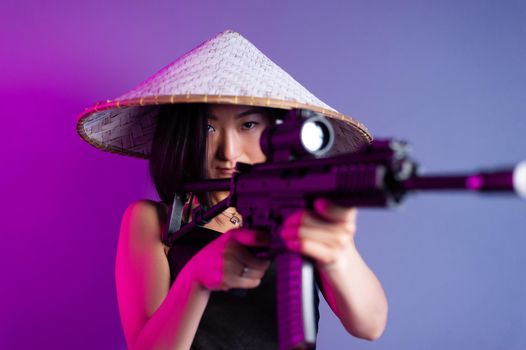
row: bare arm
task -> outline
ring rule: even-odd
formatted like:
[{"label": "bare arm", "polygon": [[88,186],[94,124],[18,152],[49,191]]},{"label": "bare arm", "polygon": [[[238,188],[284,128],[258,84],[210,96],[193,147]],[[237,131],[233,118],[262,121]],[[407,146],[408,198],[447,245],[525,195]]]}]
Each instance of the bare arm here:
[{"label": "bare arm", "polygon": [[[167,257],[164,251],[164,247],[160,240],[160,227],[155,209],[152,205],[145,202],[138,202],[129,206],[123,217],[118,245],[116,263],[116,277],[117,293],[122,324],[129,349],[144,349],[148,348],[169,349],[189,349],[201,317],[208,300],[209,292],[181,275],[174,281],[174,286],[170,289],[170,274]],[[175,307],[176,303],[183,307]]]},{"label": "bare arm", "polygon": [[290,249],[297,251],[314,259],[320,276],[322,291],[330,307],[339,318],[345,328],[350,334],[364,339],[373,340],[378,338],[384,330],[387,318],[387,300],[380,282],[361,257],[354,243],[354,237],[356,222],[356,210],[338,207],[320,199],[315,205],[318,216],[307,211],[300,211],[286,220],[282,233]]},{"label": "bare arm", "polygon": [[337,315],[348,332],[353,335],[368,340],[374,340],[380,337],[385,327],[387,318],[387,301],[381,284],[362,258],[352,242],[349,246],[345,255],[339,260],[326,267],[318,268],[320,279],[322,284],[321,288],[326,299],[333,312]]},{"label": "bare arm", "polygon": [[[208,301],[211,290],[227,290],[231,288],[253,288],[257,286],[268,265],[252,256],[242,245],[260,245],[265,243],[259,241],[254,232],[246,230],[231,231],[209,244],[191,259],[181,271],[171,288],[169,265],[160,236],[161,230],[155,208],[147,202],[138,202],[130,205],[123,217],[117,253],[116,272],[117,295],[121,320],[129,349],[189,349]],[[252,272],[250,276],[238,276],[245,266],[249,266]]]}]

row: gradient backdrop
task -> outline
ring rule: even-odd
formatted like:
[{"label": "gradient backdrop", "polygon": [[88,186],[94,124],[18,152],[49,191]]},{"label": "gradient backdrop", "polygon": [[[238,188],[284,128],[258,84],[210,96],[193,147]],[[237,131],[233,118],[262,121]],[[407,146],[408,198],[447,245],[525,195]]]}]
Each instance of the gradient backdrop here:
[{"label": "gradient backdrop", "polygon": [[[0,189],[1,196],[0,311],[0,349],[125,349],[115,296],[114,261],[121,214],[132,200],[157,197],[148,179],[147,162],[99,151],[81,141],[75,130],[76,115],[92,103],[120,95],[186,51],[226,28],[235,28],[316,95],[339,110],[364,122],[376,136],[393,136],[411,141],[414,156],[429,171],[475,170],[479,167],[510,164],[526,158],[526,1],[166,1],[3,1],[0,13],[0,90],[1,102]],[[472,194],[422,194],[409,198],[398,211],[361,210],[357,240],[362,253],[382,281],[390,301],[389,323],[382,339],[371,343],[348,336],[324,303],[319,336],[319,349],[526,349],[526,202],[510,197],[484,197]]]}]

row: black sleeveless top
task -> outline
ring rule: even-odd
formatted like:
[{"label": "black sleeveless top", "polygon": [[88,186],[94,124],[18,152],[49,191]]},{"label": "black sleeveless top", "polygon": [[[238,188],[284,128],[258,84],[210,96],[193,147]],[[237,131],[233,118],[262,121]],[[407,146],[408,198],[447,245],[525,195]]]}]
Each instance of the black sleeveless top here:
[{"label": "black sleeveless top", "polygon": [[[278,348],[277,332],[275,264],[272,263],[258,287],[241,292],[233,290],[224,292],[220,291],[212,292],[196,333],[191,349],[200,350],[225,349],[225,350],[248,349],[274,350]],[[209,229],[200,227],[185,236],[177,240],[171,248],[168,254],[172,284],[178,274],[191,257],[210,242],[219,237],[222,233]],[[316,328],[319,318],[319,313],[318,309],[319,299],[317,293],[315,294]]]}]

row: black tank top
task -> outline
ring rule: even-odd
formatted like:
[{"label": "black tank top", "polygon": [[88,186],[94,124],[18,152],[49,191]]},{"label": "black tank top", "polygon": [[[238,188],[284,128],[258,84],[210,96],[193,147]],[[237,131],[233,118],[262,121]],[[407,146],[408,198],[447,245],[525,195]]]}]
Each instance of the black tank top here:
[{"label": "black tank top", "polygon": [[[212,292],[195,336],[191,349],[198,350],[211,350],[215,349],[234,350],[258,349],[265,350],[278,349],[277,332],[276,299],[275,264],[271,264],[260,284],[257,288],[247,290],[242,292],[236,291],[216,291]],[[200,227],[175,242],[168,254],[172,284],[181,270],[191,257],[206,245],[221,235],[221,233],[210,229]],[[320,300],[315,293],[316,329],[319,318],[318,305]]]}]

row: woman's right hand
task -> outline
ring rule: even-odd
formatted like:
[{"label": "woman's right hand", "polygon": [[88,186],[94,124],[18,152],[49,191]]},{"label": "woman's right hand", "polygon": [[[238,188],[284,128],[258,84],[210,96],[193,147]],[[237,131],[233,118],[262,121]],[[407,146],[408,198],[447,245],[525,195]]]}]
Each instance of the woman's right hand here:
[{"label": "woman's right hand", "polygon": [[212,291],[224,291],[235,288],[243,289],[256,288],[260,283],[262,278],[270,264],[269,260],[259,258],[247,248],[252,247],[268,247],[270,242],[269,235],[256,231],[243,228],[239,228],[230,230],[204,247],[186,264],[181,273],[185,275],[205,288]]}]

